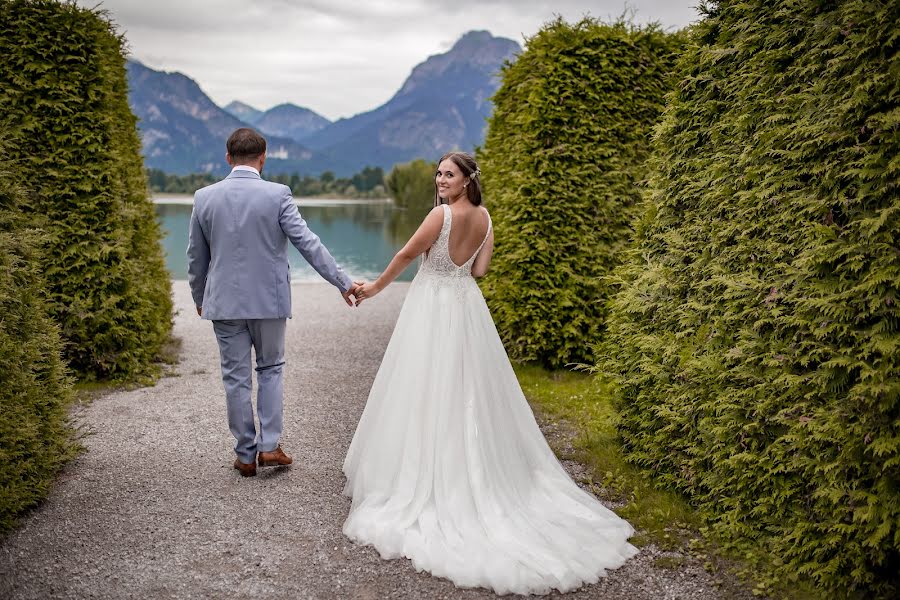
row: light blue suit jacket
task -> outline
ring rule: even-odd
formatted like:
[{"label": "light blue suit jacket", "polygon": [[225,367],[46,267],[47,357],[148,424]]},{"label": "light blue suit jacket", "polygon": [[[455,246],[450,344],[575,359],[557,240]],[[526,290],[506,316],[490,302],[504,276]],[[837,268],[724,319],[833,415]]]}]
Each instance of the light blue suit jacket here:
[{"label": "light blue suit jacket", "polygon": [[338,266],[317,235],[311,232],[302,218],[288,186],[266,181],[253,171],[236,170],[223,180],[195,192],[187,252],[189,284],[195,304],[202,307],[202,318],[212,320],[291,318],[290,269],[288,259],[288,242],[292,243],[306,260],[321,276],[344,292],[351,287],[352,281]]}]

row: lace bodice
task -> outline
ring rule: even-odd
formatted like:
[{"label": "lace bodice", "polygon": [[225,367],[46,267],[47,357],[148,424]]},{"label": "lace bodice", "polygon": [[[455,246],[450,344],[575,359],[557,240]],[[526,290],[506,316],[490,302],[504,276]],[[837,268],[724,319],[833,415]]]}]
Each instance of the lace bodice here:
[{"label": "lace bodice", "polygon": [[444,218],[441,231],[437,239],[430,249],[420,271],[437,276],[459,278],[471,278],[472,265],[486,242],[491,232],[492,224],[488,214],[488,226],[485,237],[472,256],[463,265],[456,265],[450,257],[449,248],[449,239],[452,226],[452,214],[449,205],[442,205],[444,212]]}]

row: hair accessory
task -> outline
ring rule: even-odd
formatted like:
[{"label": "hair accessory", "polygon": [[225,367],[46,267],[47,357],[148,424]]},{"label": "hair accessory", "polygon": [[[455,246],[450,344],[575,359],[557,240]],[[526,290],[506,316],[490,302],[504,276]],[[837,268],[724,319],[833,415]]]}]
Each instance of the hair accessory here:
[{"label": "hair accessory", "polygon": [[480,168],[476,167],[475,171],[474,171],[470,174],[470,178],[474,179],[475,178],[481,175],[481,173]]}]

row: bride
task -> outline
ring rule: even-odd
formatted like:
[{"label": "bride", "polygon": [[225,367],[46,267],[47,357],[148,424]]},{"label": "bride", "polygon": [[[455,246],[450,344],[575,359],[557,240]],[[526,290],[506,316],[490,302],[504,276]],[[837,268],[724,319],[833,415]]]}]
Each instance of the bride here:
[{"label": "bride", "polygon": [[373,297],[394,280],[419,254],[428,253],[408,292],[343,465],[352,506],[342,531],[355,542],[374,546],[385,559],[407,556],[417,568],[451,580],[459,587],[487,587],[498,593],[543,594],[554,588],[563,592],[594,582],[638,552],[628,541],[634,528],[576,485],[568,476],[543,438],[514,374],[483,297],[473,278],[487,273],[494,243],[489,213],[481,206],[480,171],[471,155],[454,151],[441,158],[435,178],[435,207],[379,278],[355,291],[360,302]]}]

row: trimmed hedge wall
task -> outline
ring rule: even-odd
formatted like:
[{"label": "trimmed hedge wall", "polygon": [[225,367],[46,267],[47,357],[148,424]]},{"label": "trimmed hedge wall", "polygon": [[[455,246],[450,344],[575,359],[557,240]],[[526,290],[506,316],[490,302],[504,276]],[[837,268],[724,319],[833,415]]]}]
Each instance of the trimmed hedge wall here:
[{"label": "trimmed hedge wall", "polygon": [[613,299],[602,368],[614,374],[620,386],[621,432],[630,460],[651,470],[662,483],[689,494],[725,541],[747,554],[760,547],[775,560],[772,580],[783,584],[806,577],[834,597],[897,598],[900,592],[900,249],[897,242],[900,229],[900,3],[862,0],[830,3],[810,0],[724,1],[712,4],[682,62],[684,74],[666,110],[655,146],[648,210],[629,261],[615,273],[622,288]]},{"label": "trimmed hedge wall", "polygon": [[83,378],[124,378],[149,372],[171,330],[172,307],[169,278],[159,242],[161,235],[144,177],[136,120],[128,107],[123,42],[103,13],[49,0],[2,0],[0,8],[0,113],[17,128],[6,142],[9,156],[23,184],[33,193],[22,208],[48,223],[40,269],[46,278],[51,316],[60,324],[68,363]]},{"label": "trimmed hedge wall", "polygon": [[558,368],[572,362],[592,362],[594,344],[603,327],[608,286],[604,280],[629,242],[640,196],[636,183],[645,176],[642,165],[650,149],[651,130],[663,108],[665,94],[674,82],[673,69],[684,36],[666,34],[656,27],[638,28],[623,22],[605,24],[587,18],[574,25],[557,20],[542,27],[515,62],[504,67],[484,147],[478,153],[487,202],[496,227],[496,246],[491,271],[481,284],[500,334],[512,358]]},{"label": "trimmed hedge wall", "polygon": [[18,208],[24,198],[12,182],[6,165],[0,165],[0,416],[0,532],[11,529],[16,515],[38,502],[46,495],[59,467],[75,453],[71,431],[66,425],[66,407],[71,398],[71,386],[61,356],[62,345],[57,327],[47,315],[37,252],[39,231],[27,228]]}]

